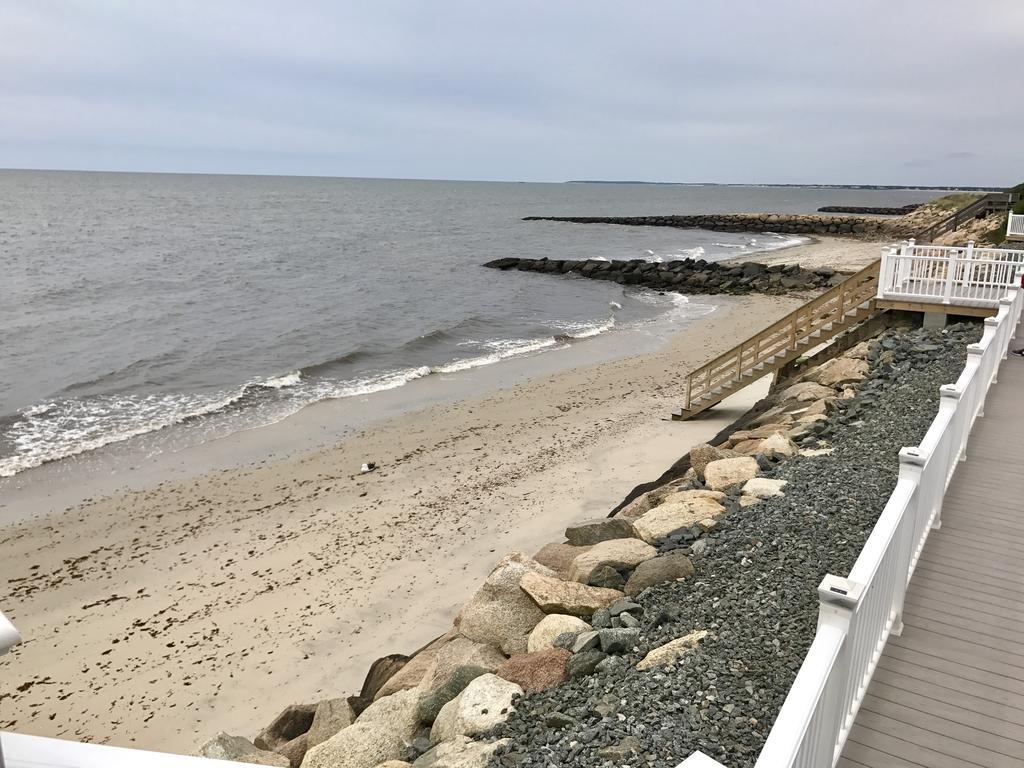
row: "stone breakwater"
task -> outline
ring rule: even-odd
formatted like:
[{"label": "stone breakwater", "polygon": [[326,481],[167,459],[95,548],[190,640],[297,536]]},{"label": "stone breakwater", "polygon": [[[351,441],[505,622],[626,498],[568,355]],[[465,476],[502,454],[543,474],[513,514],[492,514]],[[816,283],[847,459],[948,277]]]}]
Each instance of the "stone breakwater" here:
[{"label": "stone breakwater", "polygon": [[977,326],[955,326],[944,332],[890,331],[802,374],[776,391],[752,421],[717,444],[696,446],[689,453],[690,470],[682,477],[650,491],[609,517],[580,522],[531,557],[519,552],[505,555],[461,611],[452,630],[410,656],[394,655],[375,661],[359,694],[289,706],[252,740],[222,733],[200,748],[204,756],[291,768],[501,768],[649,766],[671,768],[698,748],[734,767],[751,766],[813,637],[817,613],[816,586],[825,572],[847,573],[897,480],[897,448],[919,442],[936,410],[939,385],[955,379],[963,365],[965,345],[979,337]]},{"label": "stone breakwater", "polygon": [[849,275],[827,267],[814,270],[803,269],[798,265],[771,265],[749,262],[737,266],[700,259],[689,259],[658,263],[638,259],[623,261],[525,259],[521,258],[502,258],[483,264],[488,268],[581,276],[592,279],[611,281],[625,285],[638,285],[660,291],[674,291],[689,294],[746,294],[750,293],[781,294],[799,290],[818,289],[836,285]]},{"label": "stone breakwater", "polygon": [[900,220],[882,219],[853,216],[801,214],[746,213],[742,214],[708,214],[612,217],[605,216],[583,217],[535,216],[525,217],[523,221],[551,221],[586,224],[598,223],[637,226],[658,226],[684,228],[696,228],[717,231],[769,232],[810,235],[845,236],[869,240],[887,240],[913,237],[917,228],[908,225]]},{"label": "stone breakwater", "polygon": [[922,204],[910,204],[900,207],[881,207],[859,206],[825,206],[818,208],[818,212],[837,213],[864,214],[867,215],[887,215],[898,216],[908,214],[920,208]]}]

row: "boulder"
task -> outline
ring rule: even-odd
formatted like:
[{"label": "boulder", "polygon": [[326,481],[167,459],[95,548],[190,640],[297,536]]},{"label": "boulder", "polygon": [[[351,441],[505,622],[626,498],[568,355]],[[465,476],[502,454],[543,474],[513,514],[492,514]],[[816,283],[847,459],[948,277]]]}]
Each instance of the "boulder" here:
[{"label": "boulder", "polygon": [[449,741],[444,741],[419,757],[413,764],[413,768],[485,768],[496,751],[507,743],[507,739],[490,742],[475,741],[466,737],[461,736]]},{"label": "boulder", "polygon": [[495,647],[473,641],[465,637],[458,636],[440,648],[430,671],[425,675],[420,687],[429,692],[445,685],[456,669],[462,666],[480,667],[491,673],[505,661],[505,656]]},{"label": "boulder", "polygon": [[317,704],[311,727],[307,733],[307,749],[320,744],[354,722],[356,715],[346,698],[338,698],[322,701]]},{"label": "boulder", "polygon": [[691,467],[702,476],[707,465],[712,462],[718,460],[735,457],[735,453],[728,449],[716,447],[706,443],[701,443],[691,449],[689,453]]},{"label": "boulder", "polygon": [[540,621],[528,637],[527,649],[531,653],[549,649],[553,647],[554,640],[563,633],[573,633],[577,634],[589,630],[590,626],[578,617],[564,614],[550,614]]},{"label": "boulder", "polygon": [[777,433],[763,440],[760,444],[758,452],[770,457],[773,456],[791,456],[797,453],[799,449],[793,441],[783,434]]},{"label": "boulder", "polygon": [[553,571],[521,555],[530,563],[504,558],[463,608],[456,622],[459,631],[469,639],[495,646],[508,655],[526,652],[528,635],[545,614],[520,588],[519,584],[525,574],[530,573],[554,577]]},{"label": "boulder", "polygon": [[593,674],[598,664],[607,658],[606,654],[600,651],[591,649],[574,654],[569,660],[566,669],[568,675],[572,679]]},{"label": "boulder", "polygon": [[599,630],[600,647],[602,652],[608,654],[620,654],[629,653],[640,640],[640,630],[636,628],[611,628]]},{"label": "boulder", "polygon": [[629,538],[633,536],[633,530],[629,520],[621,517],[612,517],[585,521],[568,527],[565,531],[565,537],[569,544],[576,546],[586,546],[596,544],[602,541],[623,538]]},{"label": "boulder", "polygon": [[855,359],[847,357],[837,357],[814,368],[804,375],[805,380],[814,382],[829,387],[837,388],[847,384],[859,382],[866,378],[870,371],[870,366],[865,360]]},{"label": "boulder", "polygon": [[572,562],[569,575],[571,579],[585,584],[596,569],[606,565],[616,569],[631,569],[643,562],[656,556],[657,549],[638,539],[618,539],[598,543],[587,552],[580,555]]},{"label": "boulder", "polygon": [[222,732],[203,745],[197,753],[201,757],[266,766],[275,766],[279,768],[289,768],[290,764],[288,758],[274,752],[260,749],[243,737],[229,735]]},{"label": "boulder", "polygon": [[564,649],[550,648],[545,650],[513,656],[509,659],[497,670],[496,675],[519,686],[525,691],[540,692],[566,681],[568,677],[566,666],[573,653]]},{"label": "boulder", "polygon": [[487,674],[489,670],[474,665],[464,665],[456,668],[442,685],[434,691],[423,694],[419,702],[418,714],[420,721],[426,724],[432,724],[443,707],[463,691],[470,682],[483,674]]},{"label": "boulder", "polygon": [[456,633],[452,632],[442,636],[417,653],[397,672],[382,685],[375,695],[375,699],[390,695],[401,690],[406,690],[417,687],[431,671],[442,648],[455,637]]},{"label": "boulder", "polygon": [[308,734],[303,734],[278,747],[275,751],[286,758],[289,762],[290,768],[299,768],[308,748]]},{"label": "boulder", "polygon": [[366,675],[358,696],[349,697],[348,701],[357,715],[367,708],[372,702],[378,691],[396,674],[402,669],[409,660],[408,656],[400,654],[392,654],[377,659],[372,663]]},{"label": "boulder", "polygon": [[753,457],[743,457],[724,459],[712,462],[705,468],[705,477],[708,487],[714,490],[724,491],[739,485],[756,476],[759,469],[757,462]]},{"label": "boulder", "polygon": [[793,400],[801,402],[806,402],[818,400],[828,397],[832,397],[835,394],[833,389],[813,381],[805,381],[789,386],[779,394],[780,401]]},{"label": "boulder", "polygon": [[682,656],[695,648],[709,633],[705,630],[698,630],[690,633],[651,650],[635,667],[639,670],[646,670],[659,666],[674,663]]},{"label": "boulder", "polygon": [[280,747],[308,731],[312,724],[317,704],[297,704],[290,705],[277,715],[271,723],[257,735],[253,742],[256,747],[263,750],[275,751]]},{"label": "boulder", "polygon": [[442,708],[435,721],[431,733],[431,743],[452,740],[458,735],[471,736],[485,732],[503,722],[514,709],[512,705],[513,697],[524,693],[520,686],[492,674],[485,674],[475,679],[454,699]]},{"label": "boulder", "polygon": [[747,439],[739,442],[734,445],[734,449],[737,454],[749,456],[756,454],[759,450],[762,440],[760,439]]},{"label": "boulder", "polygon": [[625,594],[631,597],[638,595],[645,589],[659,583],[692,577],[695,572],[693,564],[686,555],[676,552],[670,552],[642,563],[636,568],[626,585]]},{"label": "boulder", "polygon": [[761,498],[784,495],[783,489],[788,483],[788,481],[777,479],[758,477],[747,481],[742,488],[742,494]]},{"label": "boulder", "polygon": [[544,613],[556,613],[580,616],[590,616],[597,609],[606,607],[623,595],[617,590],[589,586],[575,582],[552,578],[533,573],[526,573],[521,580],[520,587],[536,604]]},{"label": "boulder", "polygon": [[587,583],[591,586],[617,590],[621,591],[626,583],[626,579],[615,569],[609,566],[601,566],[592,573]]},{"label": "boulder", "polygon": [[589,547],[580,547],[565,543],[549,543],[534,555],[534,560],[551,569],[561,578],[567,578],[571,564],[577,556],[589,550]]},{"label": "boulder", "polygon": [[662,504],[668,504],[678,502],[689,501],[695,499],[709,499],[713,501],[721,502],[728,498],[724,492],[707,489],[693,489],[673,492],[664,497]]},{"label": "boulder", "polygon": [[872,351],[872,341],[862,341],[843,354],[842,356],[848,358],[858,360],[867,360],[870,358]]},{"label": "boulder", "polygon": [[687,482],[689,478],[685,474],[683,477],[644,493],[628,504],[616,513],[616,517],[623,517],[629,519],[633,519],[640,516],[661,502],[664,497],[674,492],[681,490],[680,485]]},{"label": "boulder", "polygon": [[355,723],[339,732],[324,742],[309,749],[302,763],[302,768],[374,768],[385,761],[399,759],[404,756],[406,748],[404,741],[393,731],[382,727],[376,723]]},{"label": "boulder", "polygon": [[422,693],[417,689],[399,691],[389,696],[375,700],[358,718],[355,724],[375,724],[392,731],[407,744],[413,740],[419,728],[419,704]]},{"label": "boulder", "polygon": [[671,503],[667,501],[634,521],[634,528],[641,539],[647,543],[654,544],[681,529],[689,528],[702,519],[713,519],[725,513],[725,507],[712,499],[704,498],[695,498]]}]

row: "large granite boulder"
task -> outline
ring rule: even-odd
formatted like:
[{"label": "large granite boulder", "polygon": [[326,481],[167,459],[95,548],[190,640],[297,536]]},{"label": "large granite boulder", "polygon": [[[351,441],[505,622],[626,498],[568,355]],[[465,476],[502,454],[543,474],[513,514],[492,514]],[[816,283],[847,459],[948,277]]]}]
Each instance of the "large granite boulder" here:
[{"label": "large granite boulder", "polygon": [[735,457],[735,453],[728,449],[716,447],[706,443],[702,443],[693,447],[689,453],[691,467],[702,476],[707,465],[713,461]]},{"label": "large granite boulder", "polygon": [[608,606],[622,595],[621,591],[585,585],[577,582],[548,577],[535,573],[526,573],[520,583],[521,589],[546,613],[568,614],[578,616],[590,616],[597,610]]},{"label": "large granite boulder", "polygon": [[456,669],[462,666],[480,667],[491,673],[506,660],[506,656],[493,646],[471,640],[462,636],[457,636],[440,648],[431,668],[422,681],[420,687],[427,691],[434,691],[447,682]]},{"label": "large granite boulder", "polygon": [[355,723],[339,732],[329,739],[318,745],[309,749],[302,763],[302,768],[373,768],[388,760],[402,759],[406,751],[406,743],[394,730],[383,727],[378,723]]},{"label": "large granite boulder", "polygon": [[346,697],[321,701],[317,704],[312,723],[309,730],[306,734],[308,748],[318,745],[355,721],[356,715]]},{"label": "large granite boulder", "polygon": [[500,667],[495,674],[508,681],[517,684],[525,691],[542,691],[568,680],[566,666],[572,655],[570,651],[558,648],[550,648],[545,650],[513,656]]},{"label": "large granite boulder", "polygon": [[612,517],[585,521],[568,527],[565,531],[565,537],[570,545],[579,546],[586,546],[596,544],[602,541],[633,537],[633,530],[629,520],[621,517]]},{"label": "large granite boulder", "polygon": [[392,731],[406,743],[410,743],[414,738],[419,728],[419,703],[422,693],[417,688],[397,692],[389,696],[375,700],[357,719],[356,724],[375,724]]},{"label": "large granite boulder", "polygon": [[485,674],[473,680],[458,696],[443,707],[435,720],[431,733],[431,744],[451,740],[460,735],[471,736],[485,732],[503,722],[514,709],[512,705],[513,697],[524,694],[520,686],[492,674]]},{"label": "large granite boulder", "polygon": [[453,639],[458,636],[456,632],[452,631],[436,639],[408,660],[405,665],[382,685],[375,695],[375,699],[385,697],[401,690],[406,690],[417,687],[431,671],[434,667],[441,649]]},{"label": "large granite boulder", "polygon": [[806,402],[818,400],[829,397],[834,397],[835,393],[833,389],[813,381],[804,381],[790,386],[783,390],[779,396],[779,401],[795,400],[799,402]]},{"label": "large granite boulder", "polygon": [[308,731],[312,724],[317,704],[297,704],[290,705],[277,715],[271,723],[259,733],[253,741],[254,745],[260,749],[275,751],[283,745]]},{"label": "large granite boulder", "polygon": [[507,655],[526,652],[528,635],[544,616],[544,612],[519,587],[524,574],[532,573],[555,578],[554,572],[525,556],[517,554],[503,559],[487,578],[471,600],[464,606],[456,622],[459,631],[469,639],[498,647]]},{"label": "large granite boulder", "polygon": [[784,495],[783,489],[787,484],[786,480],[758,477],[747,481],[742,488],[742,494],[762,498]]},{"label": "large granite boulder", "polygon": [[572,561],[580,554],[589,550],[588,546],[576,546],[566,543],[548,543],[533,556],[535,561],[553,570],[558,577],[567,578]]},{"label": "large granite boulder", "polygon": [[671,641],[651,650],[635,667],[639,670],[645,670],[676,662],[680,657],[696,648],[701,641],[709,634],[706,630],[699,630]]},{"label": "large granite boulder", "polygon": [[549,614],[542,619],[531,633],[528,639],[528,652],[532,653],[553,648],[554,640],[560,635],[566,633],[579,633],[589,630],[591,626],[576,616],[561,614]]},{"label": "large granite boulder", "polygon": [[491,757],[498,749],[506,744],[509,740],[505,739],[492,742],[475,741],[464,736],[459,736],[451,740],[440,743],[419,757],[413,764],[413,768],[485,768],[488,764]]},{"label": "large granite boulder", "polygon": [[744,483],[758,474],[759,468],[757,461],[752,457],[745,456],[741,457],[724,459],[712,462],[705,467],[705,479],[707,486],[713,490],[724,491]]},{"label": "large granite boulder", "polygon": [[288,758],[274,752],[261,749],[243,737],[237,736],[232,736],[222,732],[202,746],[197,754],[202,757],[221,760],[232,761],[279,768],[289,768],[290,764]]},{"label": "large granite boulder", "polygon": [[638,539],[618,539],[598,543],[587,552],[580,555],[573,561],[569,574],[572,580],[586,584],[594,571],[604,565],[618,570],[634,568],[641,563],[656,556],[657,549]]},{"label": "large granite boulder", "polygon": [[764,454],[769,457],[778,456],[788,457],[796,454],[800,449],[790,438],[783,434],[776,433],[765,439],[762,440],[758,448],[758,452]]},{"label": "large granite boulder", "polygon": [[631,597],[638,595],[645,589],[659,583],[689,578],[694,575],[695,569],[690,559],[684,554],[677,552],[670,552],[644,562],[637,566],[626,585],[625,594]]},{"label": "large granite boulder", "polygon": [[418,714],[421,722],[427,724],[432,724],[435,720],[443,707],[457,696],[476,678],[488,673],[489,670],[473,665],[463,665],[456,668],[442,685],[433,691],[424,693],[419,702]]},{"label": "large granite boulder", "polygon": [[824,386],[836,388],[864,380],[870,372],[870,366],[865,360],[853,359],[846,357],[837,357],[822,364],[807,372],[804,376],[805,380],[815,382]]},{"label": "large granite boulder", "polygon": [[715,519],[727,512],[724,506],[709,498],[692,498],[684,501],[666,502],[648,512],[634,522],[634,528],[641,539],[647,543],[654,544],[682,529],[687,529],[706,519]]}]

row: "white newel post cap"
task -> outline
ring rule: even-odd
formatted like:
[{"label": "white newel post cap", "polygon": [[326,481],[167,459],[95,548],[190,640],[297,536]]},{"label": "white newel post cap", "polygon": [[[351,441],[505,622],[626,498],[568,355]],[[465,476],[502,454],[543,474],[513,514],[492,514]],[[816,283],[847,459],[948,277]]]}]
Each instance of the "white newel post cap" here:
[{"label": "white newel post cap", "polygon": [[680,764],[677,768],[726,768],[723,764],[699,751],[694,753]]},{"label": "white newel post cap", "polygon": [[18,631],[2,612],[0,612],[0,656],[6,653],[16,645],[22,642],[22,637]]},{"label": "white newel post cap", "polygon": [[905,464],[917,467],[924,467],[927,461],[928,457],[919,447],[904,447],[899,452],[899,461],[901,465]]},{"label": "white newel post cap", "polygon": [[860,600],[864,590],[864,585],[845,578],[830,574],[826,574],[818,588],[819,600],[823,603],[847,608],[852,610],[856,607]]},{"label": "white newel post cap", "polygon": [[940,397],[949,398],[959,400],[963,393],[955,384],[946,384],[940,386],[939,390],[940,392]]}]

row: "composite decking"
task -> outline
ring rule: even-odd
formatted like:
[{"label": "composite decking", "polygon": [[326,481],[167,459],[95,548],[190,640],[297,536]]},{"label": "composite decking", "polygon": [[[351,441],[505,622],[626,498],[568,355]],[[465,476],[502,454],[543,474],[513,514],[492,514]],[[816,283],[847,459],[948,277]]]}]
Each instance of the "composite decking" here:
[{"label": "composite decking", "polygon": [[[997,382],[987,396],[984,418],[977,419],[968,444],[965,462],[958,467],[943,504],[941,528],[931,531],[905,597],[903,635],[890,637],[838,764],[844,768],[1024,768],[1024,359],[1011,355],[1001,364]],[[1024,340],[1020,327],[1013,348]]]}]

